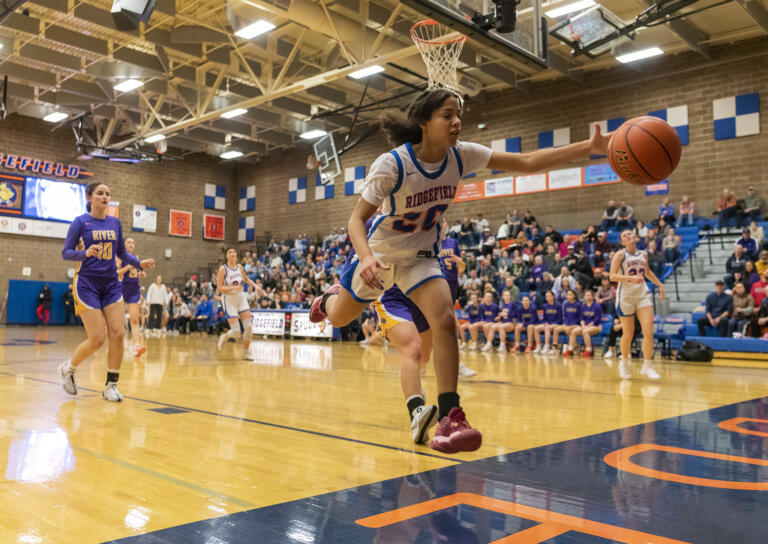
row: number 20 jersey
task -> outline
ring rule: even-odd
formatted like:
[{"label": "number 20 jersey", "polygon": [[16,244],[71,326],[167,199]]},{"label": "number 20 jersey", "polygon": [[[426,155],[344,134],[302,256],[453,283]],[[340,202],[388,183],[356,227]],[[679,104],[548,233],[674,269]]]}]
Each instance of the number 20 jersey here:
[{"label": "number 20 jersey", "polygon": [[[422,165],[416,157],[411,145],[407,143],[379,157],[372,167],[361,195],[369,203],[382,206],[382,213],[375,217],[367,239],[374,256],[387,263],[408,264],[419,258],[437,258],[440,252],[439,243],[441,236],[440,219],[455,197],[457,187],[463,175],[486,165],[492,153],[488,147],[461,142],[450,148],[441,163]],[[394,179],[394,187],[389,186]]]}]

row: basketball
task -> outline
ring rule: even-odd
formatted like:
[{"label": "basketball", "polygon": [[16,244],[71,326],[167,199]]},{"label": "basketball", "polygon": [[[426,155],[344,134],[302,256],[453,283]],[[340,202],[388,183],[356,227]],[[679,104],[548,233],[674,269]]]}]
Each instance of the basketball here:
[{"label": "basketball", "polygon": [[677,131],[665,121],[656,117],[643,116],[628,120],[615,131],[609,142],[609,161],[612,168],[624,181],[637,185],[649,185],[666,179],[678,165],[681,155],[681,143]]}]

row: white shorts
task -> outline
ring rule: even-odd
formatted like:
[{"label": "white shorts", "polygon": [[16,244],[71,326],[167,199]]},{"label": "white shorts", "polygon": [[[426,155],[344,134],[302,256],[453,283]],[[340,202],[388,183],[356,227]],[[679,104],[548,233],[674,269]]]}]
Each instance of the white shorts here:
[{"label": "white shorts", "polygon": [[239,317],[239,314],[251,310],[246,298],[245,293],[241,292],[240,293],[223,295],[222,300],[222,308],[229,319],[230,318],[235,318]]},{"label": "white shorts", "polygon": [[652,298],[650,292],[646,292],[642,294],[631,296],[622,295],[617,298],[616,307],[618,317],[619,316],[631,316],[635,314],[637,309],[645,307],[652,306],[653,304]]},{"label": "white shorts", "polygon": [[341,279],[341,284],[357,302],[371,302],[375,300],[386,290],[396,284],[406,296],[429,280],[437,278],[444,278],[438,259],[420,259],[412,264],[405,265],[399,264],[389,264],[390,270],[378,270],[384,286],[380,289],[374,289],[365,284],[359,276],[359,260],[356,258],[345,266]]}]

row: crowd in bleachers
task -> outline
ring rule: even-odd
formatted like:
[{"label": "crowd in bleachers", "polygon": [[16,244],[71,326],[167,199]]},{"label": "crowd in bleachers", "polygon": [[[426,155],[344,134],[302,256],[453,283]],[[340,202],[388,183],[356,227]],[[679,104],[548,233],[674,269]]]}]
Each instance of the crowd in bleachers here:
[{"label": "crowd in bleachers", "polygon": [[[589,291],[608,322],[615,313],[615,288],[607,278],[612,255],[619,249],[618,240],[621,229],[630,229],[635,233],[638,248],[647,250],[650,268],[663,280],[698,241],[694,201],[685,195],[676,210],[668,197],[664,199],[655,217],[643,222],[629,203],[609,201],[601,217],[583,229],[559,232],[550,225],[540,225],[532,211],[512,210],[497,228],[491,229],[490,222],[480,214],[473,218],[456,219],[446,234],[459,242],[463,264],[457,308],[460,314],[475,295],[479,301],[488,294],[497,305],[505,298],[519,304],[526,295],[534,307],[541,308],[550,291],[556,304],[563,305],[571,290],[575,300],[582,304]],[[344,228],[336,228],[326,236],[311,238],[306,234],[280,241],[274,238],[260,251],[245,251],[240,258],[246,274],[257,284],[247,290],[251,308],[274,309],[308,309],[314,298],[339,281],[346,259],[352,247]],[[723,336],[744,330],[744,317],[750,312],[741,290],[752,300],[753,316],[768,314],[762,303],[768,283],[768,252],[762,228],[758,224],[764,203],[751,187],[746,198],[731,206],[734,194],[726,188],[716,210],[720,225],[747,224],[731,258],[727,260],[723,294],[740,310],[731,310],[727,319],[701,325],[715,326]],[[192,276],[183,287],[164,287],[161,316],[151,316],[147,309],[143,313],[150,329],[166,329],[176,334],[198,329],[211,331],[225,326],[226,319],[218,306],[215,281]],[[715,312],[721,308],[714,303],[714,293],[706,302]],[[154,292],[155,305],[160,300]]]}]

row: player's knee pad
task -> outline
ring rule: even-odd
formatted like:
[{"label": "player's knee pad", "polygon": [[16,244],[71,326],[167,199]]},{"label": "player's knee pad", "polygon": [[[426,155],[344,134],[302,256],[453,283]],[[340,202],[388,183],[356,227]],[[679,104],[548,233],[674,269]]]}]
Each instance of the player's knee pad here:
[{"label": "player's knee pad", "polygon": [[229,336],[237,339],[238,338],[240,337],[240,332],[239,327],[232,327],[228,333]]},{"label": "player's knee pad", "polygon": [[251,319],[247,319],[242,322],[243,323],[244,335],[244,339],[250,341],[252,336],[252,323]]}]

